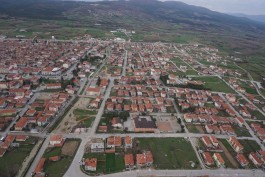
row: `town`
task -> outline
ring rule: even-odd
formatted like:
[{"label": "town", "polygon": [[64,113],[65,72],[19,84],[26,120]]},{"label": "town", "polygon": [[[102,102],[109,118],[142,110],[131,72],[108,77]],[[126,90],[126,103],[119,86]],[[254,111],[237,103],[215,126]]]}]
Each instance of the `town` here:
[{"label": "town", "polygon": [[92,38],[84,40],[74,40],[6,39],[2,38],[0,42],[0,169],[0,176],[31,176],[40,177],[49,176],[56,177],[91,176],[102,175],[141,176],[161,175],[168,176],[210,176],[224,174],[232,176],[264,176],[265,162],[265,100],[264,89],[260,82],[254,80],[249,73],[237,64],[242,59],[221,54],[218,49],[197,43],[184,44],[156,42],[152,43],[134,42],[119,39],[113,40],[101,40]]}]

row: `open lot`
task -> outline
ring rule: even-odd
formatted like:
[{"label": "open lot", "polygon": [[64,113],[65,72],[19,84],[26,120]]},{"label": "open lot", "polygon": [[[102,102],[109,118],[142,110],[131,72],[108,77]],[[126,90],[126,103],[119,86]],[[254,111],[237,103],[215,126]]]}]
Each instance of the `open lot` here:
[{"label": "open lot", "polygon": [[203,86],[207,89],[211,90],[212,91],[222,92],[229,93],[234,93],[233,89],[232,89],[224,82],[217,77],[215,76],[213,77],[196,77],[191,80],[197,81],[201,81],[205,83]]},{"label": "open lot", "polygon": [[[122,154],[113,154],[95,153],[86,153],[88,154],[84,154],[83,158],[97,158],[97,169],[96,173],[112,173],[122,171],[125,169],[124,160],[124,159]],[[94,173],[96,172],[92,172],[90,173]]]},{"label": "open lot", "polygon": [[160,169],[192,169],[191,164],[192,161],[196,164],[195,168],[200,168],[199,166],[199,162],[193,149],[191,143],[187,140],[183,138],[137,138],[136,141],[138,145],[141,150],[151,150],[152,153],[153,151],[154,163],[154,167]]},{"label": "open lot", "polygon": [[35,140],[31,138],[24,142],[20,143],[20,147],[17,148],[13,148],[5,153],[3,157],[0,157],[0,176],[2,177],[6,177],[15,176],[19,170],[21,166],[21,165],[27,156],[29,155],[35,144],[30,143],[35,141]]},{"label": "open lot", "polygon": [[64,143],[63,147],[56,147],[48,149],[47,149],[43,156],[47,158],[56,156],[60,156],[61,159],[58,161],[54,162],[47,159],[45,163],[44,168],[45,173],[47,173],[48,177],[62,177],[67,170],[71,163],[73,159],[77,149],[80,143],[80,140],[75,139],[73,140],[66,140],[65,145]]}]

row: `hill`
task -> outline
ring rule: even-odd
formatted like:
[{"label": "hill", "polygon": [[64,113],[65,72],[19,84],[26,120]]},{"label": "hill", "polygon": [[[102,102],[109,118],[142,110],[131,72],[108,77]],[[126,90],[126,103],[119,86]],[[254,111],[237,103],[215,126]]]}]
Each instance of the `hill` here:
[{"label": "hill", "polygon": [[[69,38],[87,33],[95,37],[107,38],[111,37],[110,30],[114,30],[118,28],[124,28],[137,31],[132,37],[132,41],[153,41],[176,42],[184,43],[190,41],[199,41],[206,44],[213,45],[222,50],[231,54],[236,55],[240,53],[250,56],[265,56],[264,43],[265,45],[265,25],[245,18],[240,18],[212,11],[205,8],[188,5],[181,2],[171,1],[162,2],[154,0],[108,1],[98,2],[84,2],[66,1],[44,0],[0,0],[0,24],[5,25],[0,28],[0,34],[12,35],[17,34],[17,29],[23,27],[28,29],[29,36],[33,36],[37,32],[44,37],[47,35],[55,35],[61,38]],[[14,32],[9,32],[11,28]]]}]

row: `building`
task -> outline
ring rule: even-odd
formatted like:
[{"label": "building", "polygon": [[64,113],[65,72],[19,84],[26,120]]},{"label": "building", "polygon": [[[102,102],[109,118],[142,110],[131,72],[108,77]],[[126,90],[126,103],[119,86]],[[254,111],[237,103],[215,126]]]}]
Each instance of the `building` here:
[{"label": "building", "polygon": [[154,132],[156,129],[157,128],[155,123],[151,116],[141,116],[137,117],[133,119],[134,129],[135,132]]},{"label": "building", "polygon": [[132,148],[132,137],[128,136],[125,136],[124,141],[124,145],[126,149],[128,148]]},{"label": "building", "polygon": [[122,145],[122,138],[119,136],[111,136],[107,138],[107,143],[106,148],[110,148],[121,147]]},{"label": "building", "polygon": [[38,174],[43,173],[43,169],[46,159],[47,158],[41,158],[34,171],[35,174]]},{"label": "building", "polygon": [[64,142],[63,136],[61,135],[51,135],[50,139],[50,143],[49,141],[50,145],[55,146],[62,146]]},{"label": "building", "polygon": [[253,164],[259,167],[263,164],[263,161],[258,157],[256,153],[252,152],[249,154],[249,158],[253,163]]},{"label": "building", "polygon": [[100,87],[89,87],[87,90],[87,95],[92,96],[99,96],[100,94],[100,89],[101,91]]},{"label": "building", "polygon": [[227,140],[232,147],[237,153],[242,152],[244,148],[239,142],[236,138],[237,137],[232,136]]},{"label": "building", "polygon": [[18,131],[22,131],[26,126],[28,122],[28,119],[25,117],[21,117],[18,121],[15,126],[15,130]]},{"label": "building", "polygon": [[210,156],[212,155],[208,152],[203,152],[202,155],[204,159],[205,164],[209,166],[214,165],[214,161],[212,157]]},{"label": "building", "polygon": [[125,154],[124,159],[126,169],[130,169],[129,170],[133,168],[134,168],[135,162],[134,164],[134,159],[133,154]]},{"label": "building", "polygon": [[208,136],[203,136],[201,139],[204,144],[207,148],[212,148],[213,146],[213,145],[210,140]]},{"label": "building", "polygon": [[137,167],[141,167],[150,166],[153,164],[153,156],[151,152],[152,151],[145,151],[144,153],[140,154],[136,154],[136,161]]},{"label": "building", "polygon": [[95,153],[104,152],[105,147],[104,144],[104,140],[99,138],[95,139],[92,139],[91,150],[92,153]]},{"label": "building", "polygon": [[236,158],[240,165],[243,167],[247,166],[249,163],[245,156],[242,154],[237,154]]},{"label": "building", "polygon": [[84,166],[86,171],[96,171],[97,165],[97,159],[96,158],[93,158],[89,159],[85,159]]},{"label": "building", "polygon": [[225,166],[225,162],[220,154],[221,153],[214,153],[213,158],[215,162],[218,167],[224,167]]}]

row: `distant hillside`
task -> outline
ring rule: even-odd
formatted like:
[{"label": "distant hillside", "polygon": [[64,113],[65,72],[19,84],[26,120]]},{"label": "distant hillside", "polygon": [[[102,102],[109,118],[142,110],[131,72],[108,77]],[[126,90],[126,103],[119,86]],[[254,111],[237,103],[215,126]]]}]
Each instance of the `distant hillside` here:
[{"label": "distant hillside", "polygon": [[265,15],[249,15],[238,13],[231,13],[230,15],[238,17],[244,17],[254,21],[264,23],[265,25]]},{"label": "distant hillside", "polygon": [[[49,24],[53,28],[46,28],[50,30],[61,27],[61,29],[67,27],[74,30],[68,30],[69,34],[78,29],[98,29],[107,32],[119,28],[124,28],[134,30],[138,33],[132,37],[132,41],[154,41],[177,42],[185,42],[189,40],[199,41],[205,43],[216,46],[218,48],[232,53],[239,52],[249,55],[265,55],[264,45],[265,43],[265,25],[245,18],[240,18],[224,14],[211,11],[205,8],[188,5],[181,2],[171,1],[162,2],[153,0],[110,1],[100,2],[82,2],[66,1],[44,0],[0,0],[0,15],[7,15],[9,19],[14,17],[31,21],[31,19],[36,23],[50,23],[46,21],[52,19],[53,23]],[[59,21],[63,21],[63,23],[55,23]]]}]

